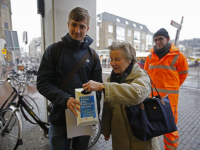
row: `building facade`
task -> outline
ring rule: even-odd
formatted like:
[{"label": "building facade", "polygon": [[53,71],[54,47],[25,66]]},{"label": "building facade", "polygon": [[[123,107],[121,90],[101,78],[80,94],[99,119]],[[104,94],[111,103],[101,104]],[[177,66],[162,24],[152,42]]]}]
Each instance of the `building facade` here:
[{"label": "building facade", "polygon": [[107,48],[114,40],[125,41],[125,40],[132,44],[136,50],[136,51],[141,52],[145,52],[149,50],[153,47],[153,33],[149,31],[149,30],[145,25],[126,19],[106,12],[97,15],[97,50],[102,50]]},{"label": "building facade", "polygon": [[199,57],[200,59],[200,38],[196,38],[192,39],[187,39],[179,41],[179,46],[178,46],[181,52],[183,52],[186,56],[187,57],[193,56],[195,57]]},{"label": "building facade", "polygon": [[[0,42],[1,40],[0,45],[0,50],[1,50],[6,48],[5,35],[4,30],[12,30],[12,26],[11,13],[12,15],[11,8],[11,4],[10,0],[0,0]],[[0,53],[0,62],[5,60],[9,60],[8,61],[12,59],[12,54],[11,52],[7,52],[7,55],[3,54],[2,53],[1,51]]]},{"label": "building facade", "polygon": [[29,48],[29,57],[32,58],[41,59],[43,52],[40,50],[42,50],[41,47],[41,37],[36,37],[38,38],[34,38],[30,41]]}]

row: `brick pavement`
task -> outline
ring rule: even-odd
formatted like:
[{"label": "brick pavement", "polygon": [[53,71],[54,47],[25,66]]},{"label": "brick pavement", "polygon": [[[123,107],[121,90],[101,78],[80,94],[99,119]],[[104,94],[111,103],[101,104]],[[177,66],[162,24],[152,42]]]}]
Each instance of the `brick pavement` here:
[{"label": "brick pavement", "polygon": [[[200,150],[200,114],[199,116],[200,110],[199,108],[200,104],[200,91],[198,88],[200,80],[200,78],[198,77],[193,76],[189,76],[184,83],[180,90],[179,109],[178,111],[179,115],[178,127],[180,139],[179,140],[179,145],[178,150]],[[43,133],[37,125],[30,125],[30,123],[26,123],[24,120],[23,126],[24,124],[23,137],[23,145],[19,146],[18,150],[34,150],[32,149],[48,150],[50,149],[48,139],[44,139],[42,142],[40,139],[41,138]],[[101,135],[97,143],[91,148],[89,150],[103,149],[107,150],[111,150],[112,148],[112,141],[106,141],[104,140],[102,135]],[[36,99],[39,104],[41,113],[41,117],[43,121],[44,119],[44,101],[43,97],[39,94],[38,93],[34,93],[30,96],[32,96]],[[163,150],[163,144],[162,137],[163,136],[159,137],[159,142],[162,150]]]},{"label": "brick pavement", "polygon": [[[179,143],[180,143],[178,149],[181,150],[200,150],[200,114],[199,116],[200,110],[199,108],[200,104],[200,99],[199,101],[200,94],[199,90],[189,89],[185,88],[181,88],[180,90],[179,111],[179,115],[178,128],[180,136]],[[24,141],[24,145],[20,146],[18,150],[25,150],[25,149],[29,150],[36,149],[49,150],[49,144],[47,139],[46,138],[42,144],[39,140],[39,139],[42,135],[42,133],[39,128],[40,127],[36,127],[31,130],[32,131],[26,132],[24,133],[23,137]],[[104,140],[102,134],[98,142],[91,148],[88,150],[92,150],[101,149],[110,150],[112,149],[112,145],[111,141],[108,141],[108,142]],[[162,150],[164,150],[163,147],[162,135],[159,139],[160,145]]]}]

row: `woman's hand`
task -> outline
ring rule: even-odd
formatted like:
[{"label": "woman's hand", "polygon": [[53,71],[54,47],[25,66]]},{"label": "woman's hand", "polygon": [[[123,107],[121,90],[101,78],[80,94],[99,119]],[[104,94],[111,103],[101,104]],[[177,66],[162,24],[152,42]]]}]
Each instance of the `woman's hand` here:
[{"label": "woman's hand", "polygon": [[105,140],[108,141],[110,139],[110,135],[104,135]]},{"label": "woman's hand", "polygon": [[92,80],[90,80],[90,81],[84,84],[83,85],[83,89],[88,92],[95,91],[102,91],[102,87],[103,83],[96,82]]}]

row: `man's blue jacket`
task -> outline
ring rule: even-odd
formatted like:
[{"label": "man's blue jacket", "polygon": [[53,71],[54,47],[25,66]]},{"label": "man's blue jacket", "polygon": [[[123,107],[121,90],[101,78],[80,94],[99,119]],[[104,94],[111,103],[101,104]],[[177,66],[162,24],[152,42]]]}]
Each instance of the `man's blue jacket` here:
[{"label": "man's blue jacket", "polygon": [[[46,98],[51,101],[54,105],[52,111],[49,116],[48,119],[49,122],[56,125],[66,125],[65,114],[65,109],[67,109],[67,102],[70,97],[75,98],[75,88],[82,88],[82,85],[90,80],[93,80],[102,83],[102,70],[99,59],[99,56],[96,54],[98,60],[95,67],[93,67],[94,60],[92,54],[86,61],[83,65],[75,74],[72,78],[65,86],[64,91],[58,88],[65,79],[66,77],[78,63],[86,53],[89,49],[89,47],[93,41],[90,37],[86,35],[83,42],[78,41],[71,38],[72,37],[68,34],[62,38],[63,44],[60,57],[58,63],[57,69],[54,68],[52,58],[53,60],[53,47],[55,43],[49,46],[44,53],[38,72],[37,79],[37,90]],[[97,100],[98,110],[100,111],[101,92],[97,92]],[[55,69],[56,71],[55,75],[54,73]]]}]

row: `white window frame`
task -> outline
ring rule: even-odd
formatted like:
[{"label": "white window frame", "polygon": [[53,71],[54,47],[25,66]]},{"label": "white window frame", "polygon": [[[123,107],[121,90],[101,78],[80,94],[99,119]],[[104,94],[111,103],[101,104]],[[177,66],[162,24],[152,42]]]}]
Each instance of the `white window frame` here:
[{"label": "white window frame", "polygon": [[108,31],[109,33],[113,33],[113,26],[112,25],[108,25]]},{"label": "white window frame", "polygon": [[113,40],[114,39],[108,39],[108,46],[110,46],[112,44]]},{"label": "white window frame", "polygon": [[142,44],[142,50],[145,50],[145,44]]},{"label": "white window frame", "polygon": [[116,39],[118,40],[125,41],[125,31],[126,31],[124,27],[117,26],[116,29]]},{"label": "white window frame", "polygon": [[127,32],[127,36],[131,37],[132,32],[131,34],[131,30],[128,29]]},{"label": "white window frame", "polygon": [[[134,42],[140,43],[141,37],[141,32],[138,31],[134,31]],[[135,36],[137,36],[137,39],[135,39]]]},{"label": "white window frame", "polygon": [[99,47],[99,26],[97,26],[97,47]]},{"label": "white window frame", "polygon": [[142,39],[145,39],[145,34],[143,32],[142,36]]}]

